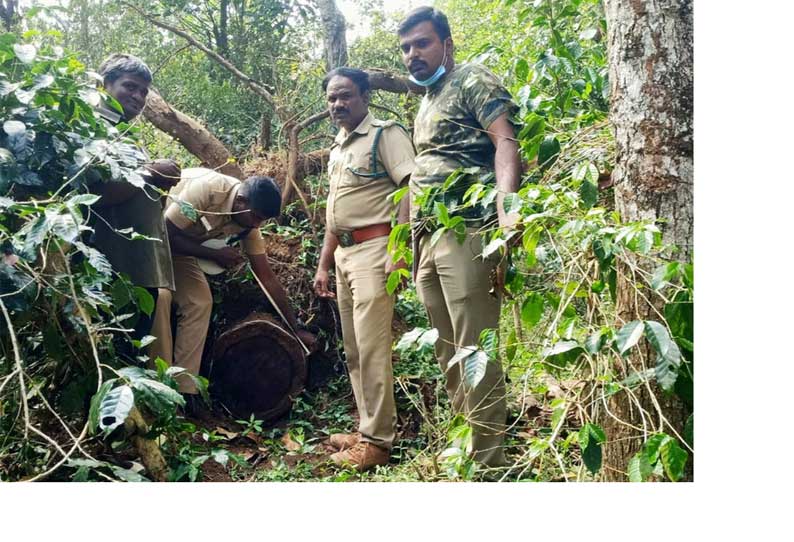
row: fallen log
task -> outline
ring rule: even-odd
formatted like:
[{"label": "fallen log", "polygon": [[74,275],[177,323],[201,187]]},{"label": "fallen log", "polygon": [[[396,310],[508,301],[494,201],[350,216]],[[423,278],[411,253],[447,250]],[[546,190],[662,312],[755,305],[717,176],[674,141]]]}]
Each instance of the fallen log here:
[{"label": "fallen log", "polygon": [[230,327],[217,338],[213,346],[209,375],[211,395],[216,398],[234,415],[245,420],[251,416],[266,422],[275,420],[289,411],[293,400],[304,388],[307,375],[307,362],[299,343],[275,317],[263,313],[255,313]]},{"label": "fallen log", "polygon": [[243,178],[242,171],[236,160],[226,148],[209,130],[187,115],[175,109],[169,104],[155,91],[150,91],[146,106],[143,112],[144,116],[155,126],[162,131],[172,136],[184,146],[187,151],[202,160],[202,166],[216,169],[222,173],[241,179]]}]

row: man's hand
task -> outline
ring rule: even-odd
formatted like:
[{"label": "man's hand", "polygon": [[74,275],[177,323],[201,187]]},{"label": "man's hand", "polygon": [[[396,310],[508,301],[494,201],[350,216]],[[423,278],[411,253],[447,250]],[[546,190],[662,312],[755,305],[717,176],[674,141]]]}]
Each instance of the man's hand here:
[{"label": "man's hand", "polygon": [[168,190],[174,186],[180,181],[181,173],[181,169],[175,161],[170,159],[159,159],[152,162],[146,163],[143,167],[149,172],[150,182],[162,190]]},{"label": "man's hand", "polygon": [[318,269],[315,276],[313,285],[316,294],[322,298],[334,299],[336,296],[333,292],[329,290],[329,274],[327,270]]},{"label": "man's hand", "polygon": [[218,264],[227,269],[235,267],[243,263],[244,259],[241,253],[236,249],[232,247],[226,247],[215,250],[213,258]]}]

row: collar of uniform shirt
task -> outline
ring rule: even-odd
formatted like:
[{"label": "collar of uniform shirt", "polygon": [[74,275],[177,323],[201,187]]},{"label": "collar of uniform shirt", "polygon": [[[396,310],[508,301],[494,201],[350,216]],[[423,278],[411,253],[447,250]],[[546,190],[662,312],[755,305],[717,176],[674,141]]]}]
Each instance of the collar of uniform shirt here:
[{"label": "collar of uniform shirt", "polygon": [[369,111],[364,118],[359,124],[352,132],[348,133],[344,128],[340,129],[340,130],[335,139],[335,142],[340,145],[341,145],[354,133],[362,135],[366,135],[371,127],[373,118]]}]

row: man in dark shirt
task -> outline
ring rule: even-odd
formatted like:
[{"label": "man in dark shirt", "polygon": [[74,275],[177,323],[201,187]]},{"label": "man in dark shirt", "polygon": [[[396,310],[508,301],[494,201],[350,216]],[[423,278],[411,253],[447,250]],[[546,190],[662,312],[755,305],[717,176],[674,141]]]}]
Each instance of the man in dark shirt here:
[{"label": "man in dark shirt", "polygon": [[[133,285],[145,288],[156,300],[158,288],[174,289],[174,281],[169,243],[166,233],[161,195],[154,187],[167,191],[180,180],[180,169],[172,159],[144,163],[145,172],[141,175],[146,183],[139,188],[122,179],[114,179],[91,186],[93,191],[102,197],[92,209],[95,215],[92,220],[95,246],[106,255],[114,270],[128,275]],[[152,79],[151,71],[143,61],[131,55],[114,54],[103,62],[99,69],[106,92],[118,101],[122,108],[121,113],[103,102],[98,108],[99,114],[113,125],[134,120],[143,109]],[[151,316],[142,313],[135,328],[134,337],[139,338],[151,332]],[[118,232],[129,228],[151,239],[130,240],[130,235]],[[135,152],[148,159],[143,149],[136,148]]]}]

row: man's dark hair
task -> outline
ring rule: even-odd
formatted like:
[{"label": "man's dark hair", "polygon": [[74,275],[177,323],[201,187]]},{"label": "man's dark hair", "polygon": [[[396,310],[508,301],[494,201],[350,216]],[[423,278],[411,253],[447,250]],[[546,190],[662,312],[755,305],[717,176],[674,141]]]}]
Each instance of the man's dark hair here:
[{"label": "man's dark hair", "polygon": [[419,24],[427,21],[431,22],[437,35],[442,42],[451,36],[451,32],[447,18],[445,14],[439,10],[429,6],[422,6],[410,11],[399,25],[398,30],[398,35],[402,36]]},{"label": "man's dark hair", "polygon": [[106,85],[112,83],[125,74],[137,76],[150,83],[152,82],[152,73],[149,67],[140,58],[127,54],[117,54],[112,55],[103,61],[99,68],[99,73],[103,78],[103,83]]},{"label": "man's dark hair", "polygon": [[275,217],[280,214],[281,206],[281,191],[274,179],[266,176],[250,176],[243,183],[240,190],[240,194],[247,199],[251,210],[265,217]]},{"label": "man's dark hair", "polygon": [[350,79],[357,87],[361,95],[363,95],[370,90],[370,86],[368,73],[360,69],[347,67],[338,67],[328,72],[322,82],[322,90],[325,92],[331,79],[336,76],[341,76]]}]

